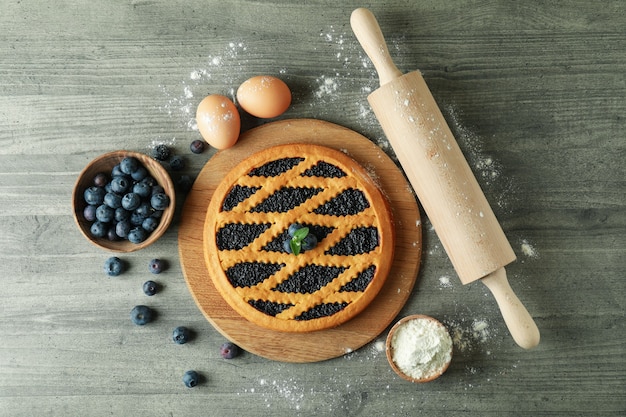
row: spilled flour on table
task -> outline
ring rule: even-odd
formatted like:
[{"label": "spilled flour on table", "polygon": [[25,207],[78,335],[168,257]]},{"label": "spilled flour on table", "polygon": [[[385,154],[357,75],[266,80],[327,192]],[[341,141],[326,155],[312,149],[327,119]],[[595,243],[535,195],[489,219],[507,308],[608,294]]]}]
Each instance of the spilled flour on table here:
[{"label": "spilled flour on table", "polygon": [[338,98],[337,91],[339,90],[339,86],[338,82],[336,78],[329,77],[322,75],[316,79],[318,86],[315,96],[317,99],[321,99],[327,97],[331,100],[335,100]]},{"label": "spilled flour on table", "polygon": [[539,257],[538,251],[536,249],[527,239],[522,239],[520,243],[520,248],[521,252],[526,258],[535,259]]},{"label": "spilled flour on table", "polygon": [[201,99],[210,94],[218,94],[225,95],[235,102],[236,89],[241,81],[242,76],[248,68],[250,58],[247,44],[242,41],[231,41],[220,51],[207,55],[203,66],[189,70],[188,75],[181,82],[179,86],[174,87],[176,91],[170,91],[170,88],[163,85],[159,86],[166,97],[166,103],[160,107],[161,111],[173,118],[178,119],[180,125],[188,131],[198,131],[195,116],[196,108]]},{"label": "spilled flour on table", "polygon": [[385,339],[386,335],[381,335],[380,338],[368,344],[357,350],[346,349],[346,354],[342,357],[346,360],[352,361],[367,362],[373,361],[377,359],[382,356],[386,358],[386,348]]},{"label": "spilled flour on table", "polygon": [[453,285],[451,277],[445,275],[438,278],[440,289],[451,288],[453,287]]},{"label": "spilled flour on table", "polygon": [[[484,345],[489,344],[491,338],[497,334],[496,330],[492,330],[487,319],[481,319],[466,320],[450,319],[444,321],[450,332],[454,347],[459,352],[470,352],[476,349],[482,348]],[[486,352],[489,353],[488,349]]]}]

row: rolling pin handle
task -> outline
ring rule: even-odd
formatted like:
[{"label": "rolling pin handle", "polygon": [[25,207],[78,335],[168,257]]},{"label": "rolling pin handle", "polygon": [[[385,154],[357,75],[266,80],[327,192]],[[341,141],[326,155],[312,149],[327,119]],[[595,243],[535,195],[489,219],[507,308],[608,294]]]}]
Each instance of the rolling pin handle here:
[{"label": "rolling pin handle", "polygon": [[350,21],[353,32],[366,53],[372,61],[378,73],[380,85],[382,86],[402,75],[393,62],[390,55],[383,34],[375,17],[367,8],[357,8],[352,12]]},{"label": "rolling pin handle", "polygon": [[525,349],[531,349],[538,345],[540,338],[540,333],[535,323],[529,313],[515,294],[509,284],[506,276],[506,272],[504,268],[500,268],[494,272],[481,279],[481,280],[492,293],[500,309],[505,322],[513,338],[518,345]]}]

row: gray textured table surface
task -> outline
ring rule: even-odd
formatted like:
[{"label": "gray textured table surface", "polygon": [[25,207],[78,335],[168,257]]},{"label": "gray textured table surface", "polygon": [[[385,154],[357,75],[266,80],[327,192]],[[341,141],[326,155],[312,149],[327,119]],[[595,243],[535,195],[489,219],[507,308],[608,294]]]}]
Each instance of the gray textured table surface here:
[{"label": "gray textured table surface", "polygon": [[[288,1],[2,1],[0,19],[0,245],[2,289],[0,293],[0,416],[352,415],[615,416],[626,414],[626,334],[624,330],[626,251],[626,98],[626,4],[622,1],[388,1],[384,2]],[[196,104],[208,93],[231,95],[241,82],[257,73],[281,76],[294,91],[293,105],[282,118],[320,118],[352,128],[392,153],[365,99],[377,85],[376,73],[351,32],[348,16],[357,6],[368,6],[377,16],[401,71],[421,69],[519,257],[508,270],[511,284],[535,318],[542,333],[542,343],[532,352],[519,349],[509,336],[493,300],[482,283],[461,286],[428,220],[424,218],[423,260],[415,290],[400,316],[421,312],[443,320],[455,337],[455,356],[448,372],[432,383],[417,386],[400,380],[390,369],[381,346],[386,333],[364,347],[339,358],[315,364],[275,363],[248,353],[229,361],[221,359],[218,348],[225,339],[205,320],[187,291],[177,253],[177,221],[156,245],[124,257],[132,268],[117,279],[105,277],[101,266],[109,254],[88,244],[75,227],[71,213],[71,192],[78,173],[95,156],[117,148],[148,152],[155,143],[167,143],[188,162],[184,174],[195,176],[214,152],[191,155],[188,144],[199,136],[193,121]],[[169,260],[170,268],[158,277],[165,290],[148,300],[140,288],[149,275],[146,262],[155,256]],[[134,327],[127,318],[131,307],[146,302],[159,311],[158,321],[144,328]],[[188,345],[176,346],[169,340],[171,329],[179,324],[193,328],[197,337]],[[196,369],[206,377],[195,389],[185,389],[180,378],[186,369]],[[246,130],[259,122],[245,118]]]}]

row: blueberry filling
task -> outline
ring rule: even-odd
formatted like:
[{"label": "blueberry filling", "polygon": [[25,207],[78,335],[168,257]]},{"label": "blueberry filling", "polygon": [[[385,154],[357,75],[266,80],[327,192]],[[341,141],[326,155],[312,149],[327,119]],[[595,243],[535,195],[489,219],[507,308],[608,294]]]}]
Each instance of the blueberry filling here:
[{"label": "blueberry filling", "polygon": [[300,205],[323,190],[323,188],[288,187],[283,187],[270,196],[262,202],[250,210],[252,212],[257,212],[268,213],[275,212],[284,213]]},{"label": "blueberry filling", "polygon": [[248,224],[230,223],[218,230],[216,237],[217,246],[219,250],[238,250],[244,248],[254,241],[257,237],[271,226],[270,224]]},{"label": "blueberry filling", "polygon": [[320,161],[319,163],[303,172],[302,176],[316,177],[333,178],[340,178],[346,176],[345,172],[339,168],[331,164],[324,161]]},{"label": "blueberry filling", "polygon": [[285,310],[289,308],[293,307],[293,304],[279,303],[262,300],[249,300],[248,303],[249,304],[256,309],[264,313],[273,317]]},{"label": "blueberry filling", "polygon": [[305,266],[296,272],[290,277],[275,287],[273,291],[288,293],[312,294],[325,286],[336,278],[347,268],[343,267],[324,266],[312,264]]},{"label": "blueberry filling", "polygon": [[260,167],[253,169],[248,173],[248,176],[253,177],[257,176],[264,177],[274,177],[288,171],[298,164],[304,160],[304,158],[283,158],[277,160],[271,161],[265,164]]},{"label": "blueberry filling", "polygon": [[354,215],[359,213],[370,207],[369,202],[363,192],[359,190],[350,188],[345,190],[324,204],[315,209],[314,213],[318,214],[336,216]]},{"label": "blueberry filling", "polygon": [[315,319],[323,317],[331,316],[337,313],[347,307],[348,303],[344,302],[342,303],[330,303],[320,304],[316,306],[296,317],[295,320],[300,321]]},{"label": "blueberry filling", "polygon": [[222,207],[222,211],[230,211],[234,208],[240,203],[244,201],[261,188],[259,187],[251,187],[236,185],[231,188],[228,194],[225,198]]},{"label": "blueberry filling", "polygon": [[232,286],[237,287],[251,287],[262,282],[271,276],[285,266],[284,264],[279,264],[255,262],[241,262],[229,268],[225,271],[228,279]]},{"label": "blueberry filling", "polygon": [[377,227],[358,227],[354,229],[334,246],[326,251],[325,254],[336,255],[352,255],[368,253],[374,250],[379,245],[378,232]]},{"label": "blueberry filling", "polygon": [[348,283],[343,286],[342,287],[339,292],[361,292],[365,290],[374,277],[376,269],[376,265],[372,265],[363,271]]}]

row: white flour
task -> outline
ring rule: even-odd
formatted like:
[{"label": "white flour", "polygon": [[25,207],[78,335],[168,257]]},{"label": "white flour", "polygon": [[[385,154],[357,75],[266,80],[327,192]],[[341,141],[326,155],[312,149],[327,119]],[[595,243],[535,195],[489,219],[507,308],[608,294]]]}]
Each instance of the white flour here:
[{"label": "white flour", "polygon": [[401,371],[412,378],[419,379],[427,378],[441,371],[451,361],[452,340],[446,328],[428,319],[416,319],[407,321],[396,330],[392,338],[391,346],[393,354],[392,359]]},{"label": "white flour", "polygon": [[448,276],[442,276],[439,278],[440,288],[451,288],[453,285],[450,277]]},{"label": "white flour", "polygon": [[521,252],[524,255],[529,258],[536,258],[539,256],[537,251],[534,246],[525,239],[523,239],[520,246]]},{"label": "white flour", "polygon": [[339,85],[336,79],[331,77],[327,77],[323,75],[315,79],[319,86],[315,94],[315,98],[320,99],[327,97],[331,99],[337,99],[338,97],[336,93],[339,89]]}]

